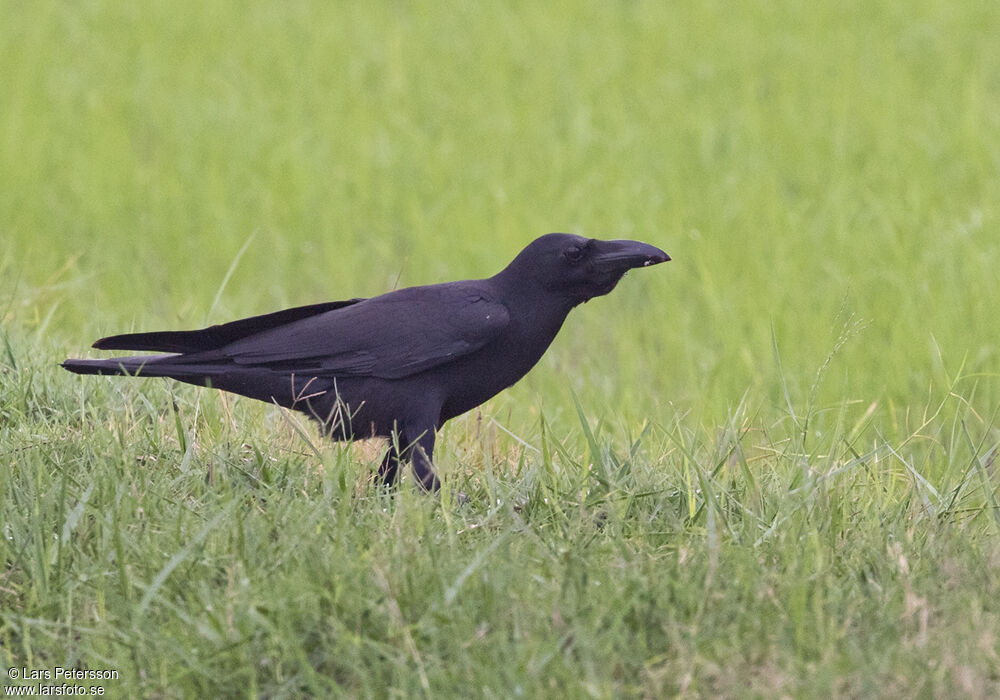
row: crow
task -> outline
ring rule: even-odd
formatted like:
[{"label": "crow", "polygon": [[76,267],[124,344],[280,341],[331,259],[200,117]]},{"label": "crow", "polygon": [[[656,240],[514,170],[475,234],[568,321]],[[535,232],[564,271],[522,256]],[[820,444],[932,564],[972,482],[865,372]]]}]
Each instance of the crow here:
[{"label": "crow", "polygon": [[502,271],[489,278],[398,289],[379,296],[303,306],[196,330],[135,333],[106,337],[93,344],[96,349],[170,353],[96,359],[67,359],[61,367],[80,374],[168,377],[187,383],[215,388],[301,411],[319,422],[328,436],[337,441],[387,436],[391,442],[377,474],[382,483],[390,487],[396,480],[401,463],[411,462],[419,484],[428,492],[440,489],[432,464],[436,431],[448,420],[478,406],[523,377],[543,355],[573,307],[611,291],[629,269],[667,262],[671,257],[654,246],[632,240],[600,240],[554,232],[529,243]]}]

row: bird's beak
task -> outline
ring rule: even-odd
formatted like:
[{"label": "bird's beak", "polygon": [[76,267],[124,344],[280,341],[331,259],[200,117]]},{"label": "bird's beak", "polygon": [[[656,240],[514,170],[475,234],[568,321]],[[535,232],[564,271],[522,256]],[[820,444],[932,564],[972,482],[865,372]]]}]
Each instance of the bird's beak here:
[{"label": "bird's beak", "polygon": [[616,268],[623,271],[634,268],[650,266],[672,260],[668,254],[656,247],[642,242],[629,240],[612,240],[610,241],[595,241],[595,247],[593,259],[595,265],[604,268]]}]

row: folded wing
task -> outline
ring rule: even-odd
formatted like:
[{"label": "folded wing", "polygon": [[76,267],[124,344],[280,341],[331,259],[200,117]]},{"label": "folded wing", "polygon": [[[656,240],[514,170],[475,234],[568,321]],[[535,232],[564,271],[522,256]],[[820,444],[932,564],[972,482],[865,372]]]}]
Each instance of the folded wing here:
[{"label": "folded wing", "polygon": [[103,338],[94,343],[93,347],[99,349],[185,353],[203,352],[218,349],[243,338],[253,336],[268,330],[283,327],[295,322],[356,304],[364,300],[357,299],[329,302],[297,307],[196,330],[135,333],[119,335]]},{"label": "folded wing", "polygon": [[466,282],[404,289],[289,323],[232,342],[216,351],[226,359],[240,366],[335,376],[371,376],[389,379],[402,378],[454,360],[483,348],[509,324],[509,311],[480,286]]}]

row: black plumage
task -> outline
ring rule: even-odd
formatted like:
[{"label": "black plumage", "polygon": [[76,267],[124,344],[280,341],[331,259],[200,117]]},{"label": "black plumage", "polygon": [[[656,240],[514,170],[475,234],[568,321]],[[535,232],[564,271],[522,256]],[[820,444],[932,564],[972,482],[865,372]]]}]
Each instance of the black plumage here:
[{"label": "black plumage", "polygon": [[332,439],[379,437],[393,437],[379,473],[386,484],[395,482],[400,461],[412,460],[417,479],[426,490],[440,487],[432,467],[435,432],[446,421],[477,406],[520,379],[541,358],[573,306],[611,291],[629,269],[665,262],[671,258],[656,247],[633,241],[603,241],[567,234],[548,234],[532,242],[505,268],[491,278],[405,288],[375,297],[303,306],[198,330],[137,333],[108,337],[95,342],[94,348],[171,354],[119,357],[101,360],[68,359],[61,366],[76,373],[169,377],[192,384],[205,385],[298,410],[321,422]]}]

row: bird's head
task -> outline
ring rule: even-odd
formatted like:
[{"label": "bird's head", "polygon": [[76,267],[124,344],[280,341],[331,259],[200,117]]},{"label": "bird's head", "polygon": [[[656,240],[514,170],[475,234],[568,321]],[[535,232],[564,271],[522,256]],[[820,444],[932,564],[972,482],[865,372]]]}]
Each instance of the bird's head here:
[{"label": "bird's head", "polygon": [[567,298],[575,304],[610,293],[629,269],[649,266],[669,261],[670,257],[663,251],[649,244],[630,240],[601,240],[563,233],[550,233],[535,240],[520,253],[504,272],[513,271],[513,277],[539,284],[549,292]]}]

